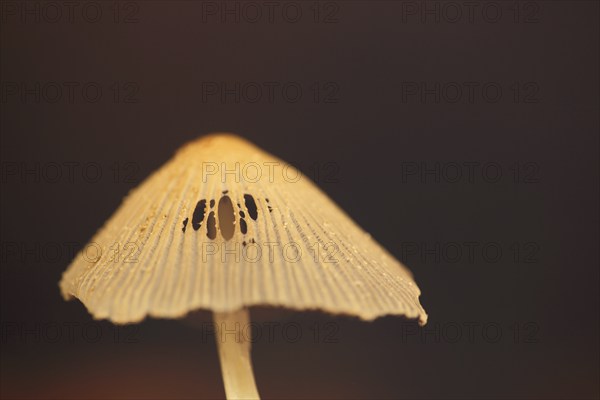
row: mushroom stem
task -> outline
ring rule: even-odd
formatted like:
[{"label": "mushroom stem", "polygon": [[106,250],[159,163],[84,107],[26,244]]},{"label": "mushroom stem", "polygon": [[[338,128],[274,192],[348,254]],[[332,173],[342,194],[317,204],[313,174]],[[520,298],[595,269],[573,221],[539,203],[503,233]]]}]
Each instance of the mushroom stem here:
[{"label": "mushroom stem", "polygon": [[232,312],[214,312],[213,318],[216,329],[216,338],[226,395],[227,399],[260,399],[256,386],[250,356],[251,343],[249,338],[245,337],[244,333],[250,331],[245,329],[248,325],[250,319],[248,309],[242,309]]}]

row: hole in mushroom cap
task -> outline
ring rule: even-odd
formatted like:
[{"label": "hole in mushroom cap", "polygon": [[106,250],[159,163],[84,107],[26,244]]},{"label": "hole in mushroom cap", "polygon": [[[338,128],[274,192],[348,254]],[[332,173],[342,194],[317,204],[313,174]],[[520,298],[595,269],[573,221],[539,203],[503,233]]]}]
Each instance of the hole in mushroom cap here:
[{"label": "hole in mushroom cap", "polygon": [[228,240],[232,238],[234,234],[235,224],[235,215],[232,202],[229,196],[223,196],[220,200],[218,206],[218,211],[219,227],[222,235],[225,240]]},{"label": "hole in mushroom cap", "polygon": [[192,220],[192,225],[193,229],[197,231],[199,229],[204,218],[206,206],[206,200],[204,199],[198,202],[193,213]]},{"label": "hole in mushroom cap", "polygon": [[213,211],[211,211],[207,219],[207,237],[214,240],[216,237],[217,232],[215,216]]},{"label": "hole in mushroom cap", "polygon": [[251,195],[247,194],[244,195],[245,203],[246,207],[250,216],[253,220],[257,220],[257,207],[254,199]]}]

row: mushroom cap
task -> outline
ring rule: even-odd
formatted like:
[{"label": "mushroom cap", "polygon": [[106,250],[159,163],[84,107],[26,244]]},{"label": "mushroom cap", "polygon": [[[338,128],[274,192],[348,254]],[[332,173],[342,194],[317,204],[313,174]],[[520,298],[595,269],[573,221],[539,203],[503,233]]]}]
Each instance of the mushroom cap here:
[{"label": "mushroom cap", "polygon": [[147,316],[177,318],[197,309],[227,312],[254,305],[280,306],[298,310],[314,309],[336,314],[346,314],[369,320],[386,315],[402,315],[425,324],[427,315],[419,302],[420,291],[408,270],[365,232],[312,182],[295,168],[233,134],[212,134],[193,141],[180,148],[175,156],[130,193],[113,215],[76,257],[63,275],[59,288],[65,298],[77,297],[96,319],[107,318],[116,323],[138,322]]}]

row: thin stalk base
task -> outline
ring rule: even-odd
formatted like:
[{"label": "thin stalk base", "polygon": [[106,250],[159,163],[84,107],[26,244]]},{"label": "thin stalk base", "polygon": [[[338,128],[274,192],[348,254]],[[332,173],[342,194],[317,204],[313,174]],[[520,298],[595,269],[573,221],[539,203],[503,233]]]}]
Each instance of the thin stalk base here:
[{"label": "thin stalk base", "polygon": [[249,313],[248,309],[242,309],[237,311],[225,313],[214,313],[213,318],[215,325],[215,334],[219,355],[222,373],[227,399],[260,399],[256,386],[250,355],[251,343],[249,338],[245,337],[244,332],[249,332],[246,328],[249,323]]}]

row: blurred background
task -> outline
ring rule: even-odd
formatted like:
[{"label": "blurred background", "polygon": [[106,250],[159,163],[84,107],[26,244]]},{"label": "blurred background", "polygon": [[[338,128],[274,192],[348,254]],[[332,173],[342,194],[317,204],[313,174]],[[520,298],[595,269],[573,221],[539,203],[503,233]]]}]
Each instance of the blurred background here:
[{"label": "blurred background", "polygon": [[147,320],[136,326],[116,327],[105,321],[94,321],[79,301],[64,302],[57,284],[68,263],[119,205],[122,198],[187,141],[213,131],[233,131],[301,169],[368,232],[414,272],[430,322],[423,328],[400,318],[381,318],[372,323],[318,313],[280,312],[264,318],[252,353],[257,383],[263,398],[550,399],[586,399],[599,397],[598,298],[598,3],[593,1],[473,2],[362,1],[163,1],[1,2],[1,136],[0,397],[87,399],[124,398],[224,398],[215,343],[205,327],[211,316],[204,311],[187,320]]}]

